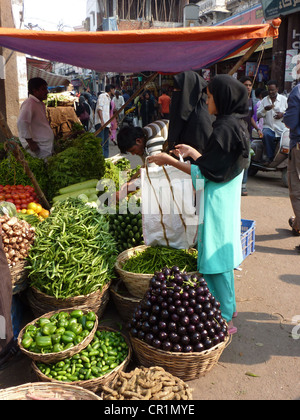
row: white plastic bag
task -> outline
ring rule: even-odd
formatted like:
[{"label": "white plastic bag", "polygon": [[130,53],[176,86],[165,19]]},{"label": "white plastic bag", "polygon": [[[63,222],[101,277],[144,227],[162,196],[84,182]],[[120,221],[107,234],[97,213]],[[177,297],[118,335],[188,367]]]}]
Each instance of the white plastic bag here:
[{"label": "white plastic bag", "polygon": [[146,160],[145,168],[141,169],[141,187],[142,199],[143,231],[144,241],[146,245],[151,246],[157,245],[168,246],[178,249],[187,249],[194,246],[197,241],[198,224],[203,222],[203,198],[204,194],[197,194],[200,200],[195,199],[196,196],[193,187],[191,176],[171,166],[166,166],[148,165]]}]

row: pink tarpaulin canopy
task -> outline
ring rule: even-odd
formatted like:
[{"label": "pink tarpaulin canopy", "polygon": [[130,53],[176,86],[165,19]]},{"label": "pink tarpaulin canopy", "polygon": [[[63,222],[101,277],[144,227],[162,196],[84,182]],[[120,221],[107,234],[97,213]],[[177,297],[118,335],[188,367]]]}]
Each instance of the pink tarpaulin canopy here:
[{"label": "pink tarpaulin canopy", "polygon": [[189,70],[205,68],[239,51],[252,46],[257,39],[263,39],[269,37],[277,38],[280,19],[276,19],[270,24],[233,26],[196,27],[188,28],[140,30],[136,31],[96,32],[57,32],[18,30],[9,28],[0,28],[0,46],[48,60],[64,63],[101,72],[116,72],[121,73],[147,71],[174,73]]}]

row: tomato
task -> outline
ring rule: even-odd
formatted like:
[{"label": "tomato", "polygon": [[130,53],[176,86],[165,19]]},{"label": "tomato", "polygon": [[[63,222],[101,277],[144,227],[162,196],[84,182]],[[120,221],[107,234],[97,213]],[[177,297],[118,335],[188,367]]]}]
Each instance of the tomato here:
[{"label": "tomato", "polygon": [[20,207],[22,209],[27,209],[27,204],[21,204]]},{"label": "tomato", "polygon": [[0,194],[0,201],[4,201],[5,199],[5,195]]},{"label": "tomato", "polygon": [[19,199],[14,199],[15,205],[18,206],[16,205],[20,206],[22,203],[23,202]]},{"label": "tomato", "polygon": [[8,199],[12,199],[12,195],[9,193],[5,193],[5,200],[8,201]]},{"label": "tomato", "polygon": [[19,194],[14,192],[13,191],[12,195],[14,199],[19,199]]},{"label": "tomato", "polygon": [[14,201],[11,199],[6,199],[6,202],[9,202],[14,204]]},{"label": "tomato", "polygon": [[20,199],[22,200],[26,198],[26,197],[25,193],[20,193],[19,196]]}]

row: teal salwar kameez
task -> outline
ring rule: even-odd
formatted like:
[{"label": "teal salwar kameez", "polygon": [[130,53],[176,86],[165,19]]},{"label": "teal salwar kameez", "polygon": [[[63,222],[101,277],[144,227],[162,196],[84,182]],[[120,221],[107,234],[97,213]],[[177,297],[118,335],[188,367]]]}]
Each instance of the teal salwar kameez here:
[{"label": "teal salwar kameez", "polygon": [[240,265],[243,259],[240,235],[241,235],[241,216],[240,212],[241,200],[241,188],[243,172],[230,181],[221,183],[216,183],[205,178],[197,165],[191,165],[191,174],[194,187],[197,191],[201,185],[197,184],[197,180],[204,180],[204,223],[199,225],[198,234],[198,271],[202,274],[206,281],[211,292],[220,303],[222,314],[226,321],[230,321],[234,312],[236,311],[236,303],[234,285],[234,268]]}]

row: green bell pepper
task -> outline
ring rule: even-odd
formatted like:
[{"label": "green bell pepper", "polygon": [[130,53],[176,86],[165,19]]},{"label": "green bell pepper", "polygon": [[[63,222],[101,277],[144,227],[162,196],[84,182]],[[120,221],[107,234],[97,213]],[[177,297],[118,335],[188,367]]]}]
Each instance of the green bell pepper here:
[{"label": "green bell pepper", "polygon": [[47,348],[52,346],[52,341],[50,336],[37,336],[35,342],[36,340],[36,345],[40,348]]}]

